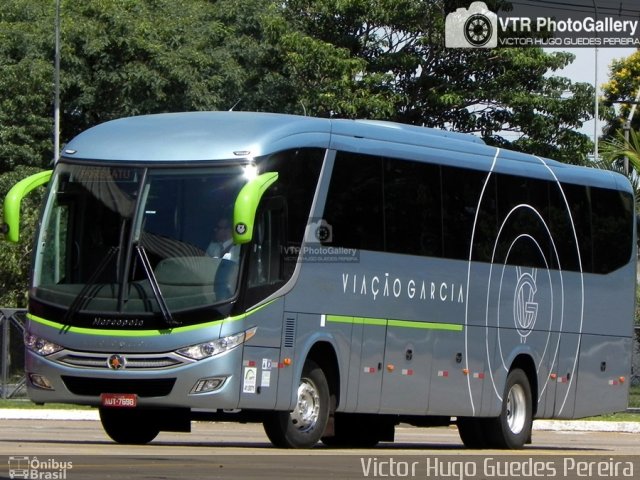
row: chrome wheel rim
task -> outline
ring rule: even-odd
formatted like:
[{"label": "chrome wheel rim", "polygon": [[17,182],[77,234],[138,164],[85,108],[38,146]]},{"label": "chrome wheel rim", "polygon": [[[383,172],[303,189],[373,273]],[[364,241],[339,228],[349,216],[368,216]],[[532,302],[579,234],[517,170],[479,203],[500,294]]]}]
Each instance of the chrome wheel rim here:
[{"label": "chrome wheel rim", "polygon": [[526,397],[524,389],[521,385],[517,384],[511,387],[507,396],[506,413],[506,418],[508,426],[511,432],[516,435],[522,432],[525,427],[526,419],[527,418]]},{"label": "chrome wheel rim", "polygon": [[308,379],[303,379],[298,389],[296,406],[294,410],[291,414],[291,420],[295,428],[303,432],[309,431],[314,428],[318,421],[320,409],[320,399],[318,391],[315,385]]}]

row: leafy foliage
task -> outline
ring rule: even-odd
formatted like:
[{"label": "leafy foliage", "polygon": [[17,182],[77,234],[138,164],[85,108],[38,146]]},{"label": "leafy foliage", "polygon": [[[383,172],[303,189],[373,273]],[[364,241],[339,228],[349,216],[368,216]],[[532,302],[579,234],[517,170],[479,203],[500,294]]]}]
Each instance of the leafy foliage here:
[{"label": "leafy foliage", "polygon": [[64,2],[65,18],[74,20],[64,22],[62,60],[63,134],[65,138],[70,138],[89,126],[118,117],[151,113],[188,110],[212,110],[227,107],[227,97],[241,89],[239,68],[225,46],[226,40],[233,35],[232,28],[223,24],[217,17],[218,9],[214,2],[199,0],[164,0],[142,1],[120,0],[96,0],[87,2]]},{"label": "leafy foliage", "polygon": [[[289,23],[312,38],[349,52],[350,57],[364,61],[361,71],[352,81],[369,94],[374,93],[387,102],[384,109],[356,108],[351,111],[333,107],[330,112],[343,116],[376,116],[409,123],[478,133],[490,143],[551,157],[571,163],[584,163],[592,143],[586,136],[576,132],[591,115],[593,88],[585,83],[574,84],[565,78],[547,75],[564,67],[574,59],[572,54],[561,52],[548,53],[536,48],[506,49],[445,49],[444,44],[444,1],[425,2],[413,0],[370,2],[359,0],[288,0],[284,13]],[[315,114],[326,115],[329,109],[317,104]]]},{"label": "leafy foliage", "polygon": [[51,85],[53,74],[51,49],[44,47],[49,43],[53,44],[53,32],[47,32],[45,27],[49,13],[40,2],[17,0],[7,0],[0,11],[0,174],[11,170],[18,165],[42,165],[43,157],[52,158],[52,92]]},{"label": "leafy foliage", "polygon": [[600,144],[600,154],[603,160],[618,167],[622,166],[623,159],[626,157],[628,160],[630,168],[640,171],[640,133],[635,130],[630,130],[628,142],[623,131],[618,131],[614,138],[605,141]]},{"label": "leafy foliage", "polygon": [[[602,101],[604,106],[602,116],[608,121],[604,131],[606,137],[615,137],[616,133],[622,129],[631,109],[631,103],[623,103],[619,105],[619,109],[616,109],[616,102],[622,102],[634,99],[640,86],[640,49],[630,55],[630,56],[612,61],[610,67],[610,80],[602,86],[603,97]],[[634,130],[640,130],[640,109],[638,109],[631,122],[631,128]]]}]

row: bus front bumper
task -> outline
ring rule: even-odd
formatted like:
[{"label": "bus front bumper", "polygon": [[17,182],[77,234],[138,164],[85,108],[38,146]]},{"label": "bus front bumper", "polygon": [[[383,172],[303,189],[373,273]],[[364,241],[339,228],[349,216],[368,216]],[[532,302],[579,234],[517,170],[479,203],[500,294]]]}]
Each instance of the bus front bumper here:
[{"label": "bus front bumper", "polygon": [[239,346],[221,354],[198,361],[181,361],[173,354],[104,354],[82,353],[65,350],[49,356],[41,356],[31,351],[26,351],[25,373],[29,398],[36,403],[65,403],[100,406],[102,394],[121,394],[134,395],[138,407],[181,407],[211,409],[237,409],[239,402],[240,383],[243,346]]}]

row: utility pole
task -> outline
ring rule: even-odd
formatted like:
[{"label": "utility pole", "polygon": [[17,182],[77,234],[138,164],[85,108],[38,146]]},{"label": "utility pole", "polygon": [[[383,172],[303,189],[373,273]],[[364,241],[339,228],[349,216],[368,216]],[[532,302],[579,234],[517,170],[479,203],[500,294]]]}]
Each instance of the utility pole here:
[{"label": "utility pole", "polygon": [[[634,101],[628,116],[623,126],[625,143],[625,148],[629,145],[631,125],[631,122],[636,110],[638,102],[640,101],[640,87],[639,87]],[[627,154],[624,157],[624,172],[627,176],[629,172],[629,160]]]},{"label": "utility pole", "polygon": [[55,19],[55,49],[54,72],[54,159],[54,164],[58,162],[60,149],[60,0],[56,0]]},{"label": "utility pole", "polygon": [[[599,109],[599,101],[598,70],[598,47],[595,47],[595,57],[594,61],[595,65],[595,73],[594,84],[595,90],[594,97],[594,162],[598,162],[598,137],[599,133],[598,131]],[[598,11],[597,0],[593,0],[594,7],[596,20],[597,22],[598,16]]]}]

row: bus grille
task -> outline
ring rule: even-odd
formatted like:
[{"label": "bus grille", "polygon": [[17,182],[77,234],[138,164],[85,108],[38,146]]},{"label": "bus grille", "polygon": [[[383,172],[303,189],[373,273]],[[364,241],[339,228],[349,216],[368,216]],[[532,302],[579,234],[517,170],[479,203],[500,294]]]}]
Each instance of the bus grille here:
[{"label": "bus grille", "polygon": [[284,338],[284,347],[293,347],[295,342],[295,318],[287,318],[285,323]]},{"label": "bus grille", "polygon": [[176,380],[175,378],[163,379],[109,379],[68,376],[61,376],[62,380],[69,391],[74,394],[85,396],[98,396],[102,393],[127,393],[136,394],[140,397],[160,397],[170,395]]},{"label": "bus grille", "polygon": [[[168,354],[149,355],[139,354],[124,354],[126,365],[126,369],[161,369],[175,367],[190,362],[176,355]],[[60,363],[78,368],[109,369],[108,360],[111,355],[105,354],[92,354],[64,352],[63,354],[54,357],[53,359]]]}]

